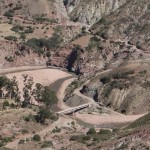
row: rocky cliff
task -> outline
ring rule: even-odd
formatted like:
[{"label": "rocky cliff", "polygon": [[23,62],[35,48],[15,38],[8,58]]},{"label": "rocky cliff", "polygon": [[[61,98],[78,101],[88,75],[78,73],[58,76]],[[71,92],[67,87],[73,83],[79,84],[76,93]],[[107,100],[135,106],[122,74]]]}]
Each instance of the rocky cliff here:
[{"label": "rocky cliff", "polygon": [[103,17],[113,12],[118,9],[118,8],[124,4],[125,4],[126,0],[91,0],[65,0],[65,4],[67,9],[69,13],[70,18],[76,22],[78,21],[91,26],[92,25],[98,21]]},{"label": "rocky cliff", "polygon": [[97,34],[100,35],[106,33],[109,38],[114,39],[120,39],[124,41],[129,41],[130,44],[136,45],[141,48],[144,50],[142,51],[149,51],[150,43],[150,34],[149,36],[150,30],[150,4],[149,0],[131,0],[133,1],[129,1],[122,6],[122,7],[118,9],[113,13],[112,13],[103,19],[102,19],[94,25],[91,29],[92,32]]},{"label": "rocky cliff", "polygon": [[90,83],[83,87],[82,92],[83,93],[93,98],[95,101],[100,102],[101,105],[104,105],[122,113],[129,114],[139,114],[148,112],[150,108],[149,92],[150,84],[150,78],[149,65],[150,59],[145,59],[147,60],[131,61],[124,65],[102,75],[94,77],[90,82]]}]

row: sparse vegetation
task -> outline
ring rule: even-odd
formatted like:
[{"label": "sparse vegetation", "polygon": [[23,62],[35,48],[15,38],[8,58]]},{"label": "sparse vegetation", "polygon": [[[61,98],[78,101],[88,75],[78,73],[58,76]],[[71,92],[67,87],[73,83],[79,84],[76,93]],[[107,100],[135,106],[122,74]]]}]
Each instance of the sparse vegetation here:
[{"label": "sparse vegetation", "polygon": [[53,142],[51,141],[44,141],[44,142],[41,147],[42,148],[48,148],[53,146]]},{"label": "sparse vegetation", "polygon": [[5,12],[4,15],[5,16],[9,18],[9,17],[13,17],[14,15],[14,10],[9,10]]},{"label": "sparse vegetation", "polygon": [[56,126],[52,131],[52,133],[57,133],[61,132],[61,128],[59,128]]},{"label": "sparse vegetation", "polygon": [[46,46],[48,50],[49,48],[49,50],[54,48],[58,48],[63,41],[62,37],[58,34],[53,34],[53,36],[47,40],[45,39],[38,39],[34,38],[27,41],[26,44],[27,46],[31,47],[34,51],[35,52],[39,54],[39,55],[44,54],[44,52],[42,48],[45,46],[45,48]]},{"label": "sparse vegetation", "polygon": [[55,121],[59,118],[50,111],[46,109],[42,108],[41,108],[35,117],[36,121],[39,123],[44,124],[46,120],[46,119],[50,119]]},{"label": "sparse vegetation", "polygon": [[92,135],[96,134],[96,130],[94,128],[90,128],[88,132],[87,131],[87,135]]},{"label": "sparse vegetation", "polygon": [[5,39],[7,40],[16,42],[17,41],[17,37],[10,35],[11,36],[6,36]]},{"label": "sparse vegetation", "polygon": [[104,87],[103,93],[104,97],[108,97],[112,91],[112,90],[116,88],[117,89],[121,89],[119,90],[125,89],[132,85],[134,82],[135,77],[133,76],[135,72],[133,71],[135,70],[116,70],[116,72],[111,75],[105,76],[100,79],[100,83],[101,82],[104,84],[106,84],[105,89]]},{"label": "sparse vegetation", "polygon": [[43,23],[44,22],[48,22],[52,24],[54,24],[58,23],[56,19],[54,19],[48,18],[42,15],[40,16],[36,16],[34,19],[38,22]]},{"label": "sparse vegetation", "polygon": [[24,144],[25,142],[25,140],[23,139],[21,139],[18,144]]},{"label": "sparse vegetation", "polygon": [[149,125],[150,123],[150,113],[147,114],[142,117],[138,119],[132,123],[127,127],[125,128],[128,129],[132,129],[144,126],[145,125]]}]

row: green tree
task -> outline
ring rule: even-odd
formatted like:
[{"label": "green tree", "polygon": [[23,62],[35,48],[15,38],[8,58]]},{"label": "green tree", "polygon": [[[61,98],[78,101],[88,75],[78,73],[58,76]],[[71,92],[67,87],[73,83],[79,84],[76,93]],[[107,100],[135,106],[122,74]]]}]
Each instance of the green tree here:
[{"label": "green tree", "polygon": [[41,102],[42,102],[42,95],[44,88],[40,83],[37,83],[35,86],[35,88],[32,92],[32,94],[35,99],[38,103]]},{"label": "green tree", "polygon": [[8,78],[6,88],[7,94],[7,96],[8,94],[10,99],[14,98],[16,88],[18,87],[17,84],[16,77],[11,78],[13,79],[9,79]]},{"label": "green tree", "polygon": [[40,123],[44,124],[46,119],[50,119],[53,114],[51,114],[53,113],[48,110],[43,108],[39,108],[41,109],[39,111],[35,117],[36,121]]},{"label": "green tree", "polygon": [[7,109],[5,108],[9,106],[9,102],[8,101],[4,101],[3,104],[3,109]]},{"label": "green tree", "polygon": [[51,91],[49,87],[46,86],[46,88],[45,86],[42,94],[42,101],[46,106],[48,108],[52,108],[50,107],[58,102],[58,99],[55,93],[56,92]]},{"label": "green tree", "polygon": [[87,131],[87,135],[91,135],[89,134],[93,135],[91,134],[96,134],[96,132],[95,128],[90,128],[88,132]]},{"label": "green tree", "polygon": [[8,78],[4,76],[0,76],[0,89],[1,89],[6,86],[8,79]]},{"label": "green tree", "polygon": [[41,141],[41,139],[40,135],[36,134],[33,136],[33,140],[36,141]]},{"label": "green tree", "polygon": [[23,91],[23,96],[24,100],[23,103],[23,107],[28,107],[26,106],[30,103],[31,97],[29,91],[26,86],[25,88],[24,86]]},{"label": "green tree", "polygon": [[33,83],[34,85],[33,78],[28,76],[29,75],[22,75],[24,79],[23,81],[24,81],[23,96],[24,100],[23,103],[23,107],[27,107],[27,106],[31,101],[32,89]]}]

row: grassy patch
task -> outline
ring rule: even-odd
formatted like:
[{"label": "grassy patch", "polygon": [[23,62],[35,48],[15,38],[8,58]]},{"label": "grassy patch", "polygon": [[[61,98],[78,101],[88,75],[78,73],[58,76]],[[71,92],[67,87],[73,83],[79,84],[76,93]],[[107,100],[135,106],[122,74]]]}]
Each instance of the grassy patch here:
[{"label": "grassy patch", "polygon": [[141,127],[145,125],[146,125],[150,124],[150,113],[147,114],[140,118],[135,121],[125,128],[127,129],[131,129]]}]

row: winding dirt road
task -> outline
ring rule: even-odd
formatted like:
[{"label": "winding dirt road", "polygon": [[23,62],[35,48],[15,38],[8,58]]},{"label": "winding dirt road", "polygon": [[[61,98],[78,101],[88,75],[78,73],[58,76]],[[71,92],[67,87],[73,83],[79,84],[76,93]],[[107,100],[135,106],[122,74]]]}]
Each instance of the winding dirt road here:
[{"label": "winding dirt road", "polygon": [[[107,114],[93,114],[95,115],[89,114],[85,114],[79,113],[79,112],[75,114],[75,117],[80,120],[87,123],[92,124],[95,126],[100,125],[107,126],[107,124],[121,124],[128,123],[132,122],[146,114],[134,115],[125,115],[117,112],[113,110],[106,107],[101,107],[102,108],[107,111],[111,113]],[[86,99],[91,103],[96,106],[99,106],[100,107],[95,101],[91,98],[87,96],[82,94],[80,91],[82,89],[83,85],[85,85],[89,83],[89,79],[88,81],[85,82],[87,83],[85,83],[80,87],[76,89],[75,88],[74,94],[79,95],[77,96],[84,98],[82,99]],[[97,73],[96,76],[112,71],[111,68],[110,70],[106,70],[100,73]]]},{"label": "winding dirt road", "polygon": [[[143,115],[130,116],[126,116],[116,112],[107,108],[104,108],[112,112],[109,114],[97,114],[99,115],[85,114],[77,113],[76,112],[75,117],[85,122],[95,125],[107,124],[116,123],[122,123],[131,122],[142,116]],[[57,95],[59,99],[59,104],[58,102],[59,107],[63,110],[70,108],[72,107],[67,106],[63,101],[65,94],[65,90],[71,82],[75,80],[75,78],[71,78],[63,82],[59,89],[57,93]],[[60,117],[59,120],[45,128],[45,129],[37,133],[38,134],[41,136],[43,136],[48,132],[49,132],[56,126],[61,126],[66,120],[66,122],[70,119],[67,117],[68,118],[62,117]],[[15,141],[8,143],[5,147],[9,148],[13,148],[16,149],[19,141],[22,139],[30,138],[33,137],[33,134],[28,134],[17,138]],[[90,81],[88,81],[85,83],[80,87],[76,89],[75,88],[74,94],[75,94],[84,99],[86,99],[94,105],[98,106],[98,104],[91,98],[84,95],[80,93],[80,89],[81,89],[83,85],[87,84]],[[26,71],[27,69],[32,70],[39,69],[38,67],[34,68],[33,67],[25,68],[27,67],[18,69],[17,67],[17,70],[13,69],[12,68],[12,72],[19,71],[19,72],[25,69]],[[10,73],[10,70],[8,69],[2,69],[4,70],[0,70],[0,73]],[[105,72],[105,73],[109,71],[107,70],[98,74],[99,75]],[[40,68],[43,69],[43,67]],[[61,76],[60,77],[61,79]]]}]

